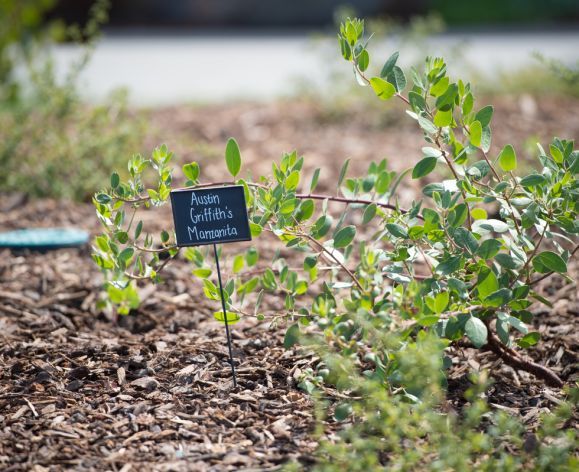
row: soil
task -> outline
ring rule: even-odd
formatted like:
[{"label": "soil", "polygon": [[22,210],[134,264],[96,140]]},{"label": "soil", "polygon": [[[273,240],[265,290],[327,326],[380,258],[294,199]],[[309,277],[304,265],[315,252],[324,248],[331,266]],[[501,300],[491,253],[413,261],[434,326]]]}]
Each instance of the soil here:
[{"label": "soil", "polygon": [[[103,280],[86,247],[41,253],[0,250],[0,466],[4,471],[108,470],[174,470],[276,470],[291,458],[310,464],[317,443],[312,400],[295,385],[298,372],[316,363],[316,358],[300,349],[283,350],[284,327],[245,318],[232,328],[239,386],[232,385],[223,328],[211,315],[219,308],[205,299],[198,284],[192,281],[188,264],[181,257],[168,267],[164,285],[140,287],[143,305],[131,315],[114,319],[95,308]],[[321,190],[331,191],[342,160],[352,157],[352,175],[363,172],[371,160],[388,156],[393,169],[405,169],[420,156],[421,138],[411,120],[395,121],[390,113],[366,112],[361,107],[343,111],[337,106],[329,108],[310,102],[281,102],[273,104],[251,104],[158,110],[150,115],[154,127],[183,161],[201,160],[203,173],[209,180],[223,180],[222,149],[228,135],[236,136],[242,148],[245,168],[255,175],[269,172],[272,159],[295,147],[306,156],[306,170],[322,167]],[[551,388],[527,373],[507,367],[490,352],[461,346],[450,349],[448,407],[460,409],[471,371],[489,370],[495,383],[487,393],[491,406],[521,417],[530,432],[536,427],[540,414],[553,408],[565,397],[562,389]],[[553,306],[533,305],[533,329],[541,333],[542,341],[527,352],[531,358],[555,371],[568,386],[578,382],[577,288],[574,284],[554,275],[536,288],[553,302]],[[497,147],[509,142],[522,147],[529,135],[548,143],[548,136],[579,137],[579,117],[574,113],[579,101],[508,97],[495,100],[495,155]],[[28,201],[24,195],[0,196],[0,229],[75,225],[97,235],[99,228],[91,205],[45,200]],[[171,220],[165,208],[147,221],[159,227]],[[275,250],[270,239],[254,241],[261,253]],[[402,201],[417,198],[416,185],[402,189]],[[571,264],[576,281],[579,266]]]}]

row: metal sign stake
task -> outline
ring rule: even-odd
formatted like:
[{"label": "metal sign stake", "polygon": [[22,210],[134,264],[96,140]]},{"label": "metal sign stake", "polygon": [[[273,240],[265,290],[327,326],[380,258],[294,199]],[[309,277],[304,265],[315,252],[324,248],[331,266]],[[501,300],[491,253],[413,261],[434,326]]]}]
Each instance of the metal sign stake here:
[{"label": "metal sign stake", "polygon": [[217,248],[216,244],[220,244],[245,241],[251,241],[251,233],[248,216],[244,185],[231,185],[205,188],[189,188],[172,190],[170,194],[175,230],[176,243],[178,247],[190,246],[213,245],[223,314],[223,321],[225,325],[233,385],[237,387],[236,375],[229,324]]},{"label": "metal sign stake", "polygon": [[216,263],[220,293],[226,333],[229,355],[229,360],[231,367],[233,382],[233,386],[237,387],[236,375],[233,356],[232,349],[230,332],[228,322],[227,313],[224,295],[219,262],[217,248],[216,244],[213,244],[214,251],[214,255]]}]

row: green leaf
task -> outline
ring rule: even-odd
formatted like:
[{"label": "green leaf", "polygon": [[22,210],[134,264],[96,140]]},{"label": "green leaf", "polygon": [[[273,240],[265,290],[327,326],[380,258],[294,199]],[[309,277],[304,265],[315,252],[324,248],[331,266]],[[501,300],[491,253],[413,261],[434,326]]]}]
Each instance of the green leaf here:
[{"label": "green leaf", "polygon": [[350,225],[343,228],[338,231],[334,236],[334,248],[342,248],[348,246],[353,240],[356,234],[356,230],[354,226]]},{"label": "green leaf", "polygon": [[134,249],[130,247],[126,247],[118,256],[118,260],[120,265],[123,270],[127,265],[128,263],[131,259],[134,253]]},{"label": "green leaf", "polygon": [[345,402],[337,405],[334,411],[334,418],[336,421],[341,422],[345,420],[351,415],[353,411],[352,407],[350,403]]},{"label": "green leaf", "polygon": [[520,184],[525,187],[530,187],[540,185],[541,185],[547,182],[544,176],[539,174],[531,174],[521,179]]},{"label": "green leaf", "polygon": [[277,289],[277,282],[275,278],[275,274],[273,272],[270,268],[267,268],[262,277],[262,282],[265,288],[270,290],[274,290]]},{"label": "green leaf", "polygon": [[358,68],[363,72],[368,68],[370,59],[368,51],[364,48],[360,53],[357,59]]},{"label": "green leaf", "polygon": [[249,267],[250,266],[254,266],[257,262],[259,258],[259,254],[258,250],[254,247],[250,247],[247,251],[245,255],[245,259]]},{"label": "green leaf", "polygon": [[376,94],[379,98],[383,100],[387,100],[391,98],[391,97],[395,95],[396,91],[395,87],[390,83],[378,77],[370,78],[370,84]]},{"label": "green leaf", "polygon": [[138,239],[142,231],[143,227],[143,222],[141,221],[139,221],[135,229],[134,238],[136,240]]},{"label": "green leaf", "polygon": [[297,187],[299,183],[300,178],[300,174],[299,171],[295,170],[290,173],[290,174],[285,181],[285,186],[287,190],[295,190]]},{"label": "green leaf", "polygon": [[394,66],[391,72],[387,76],[387,81],[392,84],[395,88],[397,92],[403,91],[407,83],[406,78],[402,69],[398,66]]},{"label": "green leaf", "polygon": [[258,237],[261,233],[263,230],[262,226],[252,222],[250,222],[250,228],[251,236],[254,237]]},{"label": "green leaf", "polygon": [[447,89],[449,85],[449,77],[445,76],[439,79],[430,89],[430,94],[435,97],[437,97],[443,94]]},{"label": "green leaf", "polygon": [[507,320],[508,320],[509,324],[511,325],[520,332],[525,335],[528,333],[528,329],[525,323],[521,320],[513,316],[508,316]]},{"label": "green leaf", "polygon": [[447,275],[452,273],[460,269],[461,265],[462,257],[460,256],[453,256],[439,263],[434,271],[443,275]]},{"label": "green leaf", "polygon": [[150,199],[155,200],[160,200],[159,193],[153,189],[147,189],[147,192]]},{"label": "green leaf", "polygon": [[487,211],[481,208],[474,208],[472,209],[471,210],[471,215],[474,220],[487,219],[488,216]]},{"label": "green leaf", "polygon": [[317,185],[320,173],[320,168],[316,168],[312,177],[312,179],[310,185],[310,193],[312,193],[315,189]]},{"label": "green leaf", "polygon": [[510,338],[509,333],[509,323],[500,319],[497,319],[496,324],[496,330],[500,340],[506,345],[509,345]]},{"label": "green leaf", "polygon": [[448,217],[448,221],[451,226],[456,228],[462,225],[466,220],[468,216],[468,207],[466,203],[462,203],[457,205],[454,209],[450,211]]},{"label": "green leaf", "polygon": [[420,112],[425,110],[426,106],[426,101],[425,101],[423,96],[411,90],[408,94],[408,98],[410,102],[410,104],[412,108],[415,112]]},{"label": "green leaf", "polygon": [[364,211],[363,216],[363,224],[367,224],[373,219],[376,214],[377,210],[377,204],[373,203],[368,205],[367,206]]},{"label": "green leaf", "polygon": [[233,260],[233,273],[235,274],[239,272],[243,269],[244,263],[245,263],[243,255],[237,254]]},{"label": "green leaf", "polygon": [[299,342],[300,332],[299,326],[297,323],[290,326],[286,332],[283,344],[285,349],[289,349],[295,345]]},{"label": "green leaf", "polygon": [[458,92],[458,86],[455,84],[451,84],[446,90],[443,94],[438,97],[435,103],[437,109],[444,111],[451,111],[455,102]]},{"label": "green leaf", "polygon": [[395,66],[399,56],[399,52],[394,52],[388,59],[385,63],[381,71],[380,75],[382,78],[386,78],[388,74],[390,74]]},{"label": "green leaf", "polygon": [[408,234],[404,227],[394,223],[388,223],[387,225],[386,223],[386,228],[390,233],[396,237],[402,238],[404,239],[408,238]]},{"label": "green leaf", "polygon": [[386,171],[382,171],[379,175],[377,180],[375,184],[375,189],[378,194],[381,195],[387,192],[390,186],[390,185],[392,178],[390,173]]},{"label": "green leaf", "polygon": [[127,232],[123,231],[120,231],[115,234],[117,239],[121,244],[125,244],[127,243],[129,238]]},{"label": "green leaf", "polygon": [[227,167],[231,175],[234,177],[239,173],[241,166],[241,156],[238,144],[234,138],[230,138],[227,142],[225,154],[226,162]]},{"label": "green leaf", "polygon": [[520,265],[515,259],[508,254],[504,253],[500,253],[495,256],[495,260],[504,268],[513,270],[518,268]]},{"label": "green leaf", "polygon": [[437,158],[433,156],[429,156],[424,158],[417,163],[413,169],[412,174],[412,179],[417,179],[425,176],[432,172],[436,168]]},{"label": "green leaf", "polygon": [[517,160],[515,151],[512,145],[508,144],[503,148],[498,157],[499,164],[503,171],[508,172],[517,169]]},{"label": "green leaf", "polygon": [[484,306],[489,307],[499,307],[509,302],[512,298],[512,291],[506,288],[502,288],[490,294],[485,298],[483,302]]},{"label": "green leaf", "polygon": [[486,344],[487,340],[488,332],[487,328],[483,322],[478,318],[472,316],[466,321],[465,328],[465,332],[467,336],[471,341],[475,347],[479,348]]},{"label": "green leaf", "polygon": [[480,122],[482,127],[483,128],[487,127],[490,123],[492,118],[494,109],[493,106],[489,105],[484,107],[476,113],[475,117],[475,121],[476,120]]},{"label": "green leaf", "polygon": [[208,278],[211,274],[212,273],[211,269],[207,268],[201,268],[193,270],[193,274],[198,277],[202,279],[204,279]]},{"label": "green leaf", "polygon": [[307,220],[313,215],[315,208],[314,201],[310,199],[306,199],[301,202],[298,208],[298,211],[295,217],[298,222],[302,222]]},{"label": "green leaf", "polygon": [[107,194],[103,193],[98,193],[95,198],[98,203],[105,204],[106,204],[112,201],[111,197]]},{"label": "green leaf", "polygon": [[535,270],[540,273],[547,273],[552,271],[554,272],[563,273],[567,272],[567,266],[564,260],[557,254],[553,252],[549,251],[545,251],[535,256],[532,260],[532,264]]},{"label": "green leaf", "polygon": [[229,311],[226,311],[226,316],[224,316],[223,311],[216,311],[218,312],[214,312],[214,317],[217,321],[222,323],[225,324],[226,319],[228,325],[235,324],[241,319],[238,313],[233,312]]},{"label": "green leaf", "polygon": [[494,219],[481,219],[474,222],[472,226],[473,231],[478,233],[482,235],[490,231],[501,233],[508,231],[509,227],[508,224],[500,220]]},{"label": "green leaf", "polygon": [[417,323],[421,326],[428,327],[433,325],[437,323],[440,319],[439,315],[426,315],[428,316],[424,316],[417,320]]},{"label": "green leaf", "polygon": [[560,164],[563,163],[564,159],[563,153],[555,145],[551,144],[549,147],[550,151],[552,157],[555,162]]},{"label": "green leaf", "polygon": [[470,92],[465,96],[462,107],[462,111],[463,115],[468,115],[472,110],[474,104],[474,100],[473,96]]},{"label": "green leaf", "polygon": [[435,125],[438,127],[444,127],[449,126],[452,124],[453,120],[453,115],[452,110],[448,110],[446,111],[442,110],[438,110],[435,115],[433,120]]},{"label": "green leaf", "polygon": [[442,292],[438,294],[437,294],[435,298],[434,305],[435,310],[434,311],[438,314],[442,313],[446,308],[448,306],[449,300],[449,292]]},{"label": "green leaf", "polygon": [[454,234],[454,238],[457,244],[462,248],[467,249],[471,253],[475,253],[478,248],[478,241],[474,236],[467,228],[460,227],[455,230]]},{"label": "green leaf", "polygon": [[438,128],[429,120],[423,116],[419,116],[418,118],[418,122],[421,128],[426,132],[430,134],[434,134],[438,132]]},{"label": "green leaf", "polygon": [[481,140],[481,148],[485,153],[489,151],[491,146],[492,138],[492,134],[490,126],[485,126],[487,127],[483,127],[482,131]]},{"label": "green leaf", "polygon": [[118,173],[114,172],[111,176],[111,187],[114,189],[118,187],[120,183],[120,178]]},{"label": "green leaf", "polygon": [[482,135],[482,126],[480,122],[478,121],[474,121],[470,126],[470,141],[472,145],[476,147],[480,147],[481,143]]},{"label": "green leaf", "polygon": [[304,260],[303,267],[304,265],[304,270],[310,270],[315,267],[318,261],[316,257],[314,256],[307,256]]},{"label": "green leaf", "polygon": [[290,198],[283,201],[279,209],[279,212],[283,215],[289,215],[293,213],[296,208],[298,204],[298,200],[295,198]]},{"label": "green leaf", "polygon": [[486,267],[482,267],[479,272],[477,280],[477,286],[478,296],[480,300],[484,300],[487,296],[499,289],[499,284],[497,278],[494,273],[490,268]]},{"label": "green leaf", "polygon": [[517,343],[521,348],[525,348],[525,349],[533,346],[537,344],[540,339],[540,333],[536,332],[531,332],[527,334],[522,338],[517,341]]},{"label": "green leaf", "polygon": [[340,172],[337,185],[338,189],[340,187],[346,175],[347,170],[349,165],[350,159],[347,159],[342,166]]},{"label": "green leaf", "polygon": [[341,51],[342,55],[345,60],[350,60],[351,56],[351,48],[347,40],[345,39],[340,39],[340,43]]},{"label": "green leaf", "polygon": [[321,215],[316,221],[312,229],[312,236],[317,239],[318,239],[326,235],[330,228],[332,224],[332,220],[331,216],[327,215]]},{"label": "green leaf", "polygon": [[191,163],[185,164],[182,168],[184,174],[186,178],[193,182],[196,182],[199,176],[200,170],[199,165],[196,161]]}]

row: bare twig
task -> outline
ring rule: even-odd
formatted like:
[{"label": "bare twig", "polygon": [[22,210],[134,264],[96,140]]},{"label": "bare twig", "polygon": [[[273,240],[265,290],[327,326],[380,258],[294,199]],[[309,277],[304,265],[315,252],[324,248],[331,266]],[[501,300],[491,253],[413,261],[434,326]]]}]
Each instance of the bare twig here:
[{"label": "bare twig", "polygon": [[491,330],[488,323],[486,323],[488,331],[488,341],[486,346],[496,355],[504,361],[508,365],[516,369],[522,370],[530,373],[544,381],[549,386],[561,388],[564,384],[563,382],[553,371],[546,367],[524,358],[519,354],[505,346]]}]

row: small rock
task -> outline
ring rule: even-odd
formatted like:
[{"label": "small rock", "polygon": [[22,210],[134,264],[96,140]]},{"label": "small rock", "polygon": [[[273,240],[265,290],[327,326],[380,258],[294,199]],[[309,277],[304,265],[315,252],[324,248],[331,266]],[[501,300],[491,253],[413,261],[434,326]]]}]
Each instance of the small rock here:
[{"label": "small rock", "polygon": [[83,379],[87,377],[90,373],[90,370],[85,366],[80,366],[75,368],[70,371],[69,372],[67,377],[70,379]]},{"label": "small rock", "polygon": [[141,377],[131,382],[132,386],[150,391],[156,390],[159,386],[160,385],[158,381],[152,377]]},{"label": "small rock", "polygon": [[71,417],[71,421],[74,423],[83,423],[87,421],[87,419],[85,415],[84,415],[80,412],[75,412]]},{"label": "small rock", "polygon": [[50,374],[46,371],[42,370],[35,376],[34,383],[40,383],[40,384],[49,382],[52,378]]},{"label": "small rock", "polygon": [[80,380],[74,380],[67,384],[66,389],[69,391],[75,392],[79,390],[83,385],[83,382]]}]

